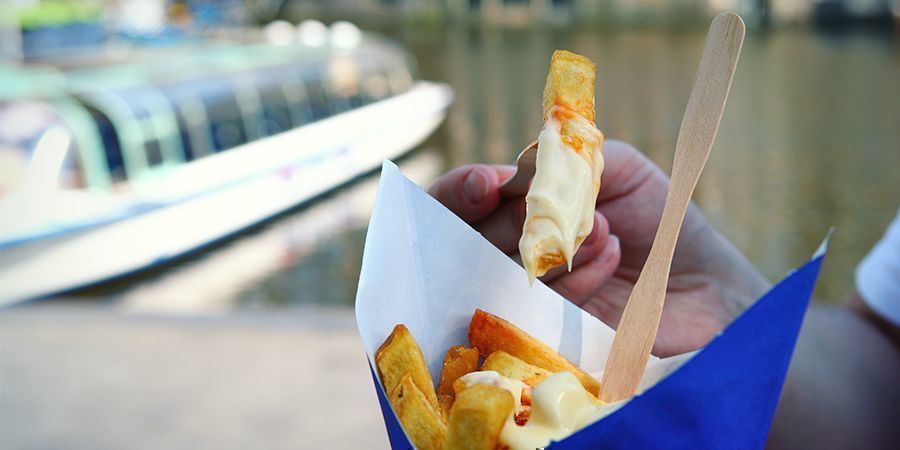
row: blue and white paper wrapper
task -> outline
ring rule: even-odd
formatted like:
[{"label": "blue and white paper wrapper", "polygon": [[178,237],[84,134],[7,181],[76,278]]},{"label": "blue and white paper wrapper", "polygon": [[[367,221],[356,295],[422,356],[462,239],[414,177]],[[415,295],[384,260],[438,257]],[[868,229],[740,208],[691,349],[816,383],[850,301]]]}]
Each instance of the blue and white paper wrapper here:
[{"label": "blue and white paper wrapper", "polygon": [[[555,349],[578,366],[600,379],[615,331],[539,282],[530,287],[524,270],[474,230],[404,176],[392,162],[384,162],[379,189],[366,240],[356,302],[356,320],[372,368],[376,351],[397,323],[404,323],[420,345],[433,378],[439,377],[443,357],[449,346],[467,344],[466,329],[476,307],[504,318]],[[700,351],[663,359],[651,358],[637,396],[609,416],[553,445],[553,449],[596,448],[763,448],[799,330],[826,250],[824,244],[811,261],[787,276]],[[411,448],[373,369],[372,373],[392,448]]]}]

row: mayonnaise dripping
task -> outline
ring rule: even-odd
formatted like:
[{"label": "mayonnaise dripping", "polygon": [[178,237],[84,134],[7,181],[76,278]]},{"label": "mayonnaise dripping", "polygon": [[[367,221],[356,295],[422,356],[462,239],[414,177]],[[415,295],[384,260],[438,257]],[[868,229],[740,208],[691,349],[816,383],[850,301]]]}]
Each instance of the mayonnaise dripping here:
[{"label": "mayonnaise dripping", "polygon": [[[573,256],[582,242],[592,231],[596,199],[599,189],[603,163],[601,151],[603,136],[591,122],[574,112],[567,111],[563,114],[555,114],[554,110],[564,107],[555,106],[551,111],[539,136],[534,181],[526,196],[527,212],[519,247],[521,257],[531,282],[551,268],[564,262],[571,268]],[[557,116],[565,116],[569,134],[579,137],[580,148],[573,148],[560,133],[562,125]]]}]

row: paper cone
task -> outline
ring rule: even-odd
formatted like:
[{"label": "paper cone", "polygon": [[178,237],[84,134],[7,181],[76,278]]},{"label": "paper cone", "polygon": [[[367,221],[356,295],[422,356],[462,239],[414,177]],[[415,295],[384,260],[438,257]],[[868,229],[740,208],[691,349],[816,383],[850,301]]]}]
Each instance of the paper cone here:
[{"label": "paper cone", "polygon": [[[378,194],[368,230],[356,302],[357,324],[372,368],[376,350],[397,323],[404,323],[420,344],[433,379],[439,378],[442,359],[449,346],[466,344],[466,328],[476,307],[503,317],[560,352],[573,363],[598,377],[604,366],[615,331],[539,282],[530,287],[523,269],[403,175],[392,162],[384,162]],[[760,448],[764,445],[798,333],[825,251],[824,244],[811,261],[785,278],[700,351],[659,360],[651,357],[639,394],[613,414],[551,446],[555,449],[589,448]],[[373,370],[373,377],[391,444],[394,449],[411,447]]]}]

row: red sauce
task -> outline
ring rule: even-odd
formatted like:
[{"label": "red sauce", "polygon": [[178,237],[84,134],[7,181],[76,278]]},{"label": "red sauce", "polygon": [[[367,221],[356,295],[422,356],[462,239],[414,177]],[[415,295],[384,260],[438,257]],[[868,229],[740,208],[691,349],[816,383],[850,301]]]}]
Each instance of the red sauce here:
[{"label": "red sauce", "polygon": [[530,407],[528,408],[523,408],[523,410],[519,412],[515,415],[515,420],[516,424],[520,426],[524,426],[527,422],[530,417],[531,409]]}]

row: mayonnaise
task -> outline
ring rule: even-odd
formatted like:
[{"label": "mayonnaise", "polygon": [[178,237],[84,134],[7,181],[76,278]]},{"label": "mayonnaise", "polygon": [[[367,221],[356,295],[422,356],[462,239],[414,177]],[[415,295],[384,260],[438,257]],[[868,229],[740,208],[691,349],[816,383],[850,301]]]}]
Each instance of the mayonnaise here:
[{"label": "mayonnaise", "polygon": [[524,383],[518,380],[505,377],[494,371],[475,371],[467,374],[459,378],[469,386],[476,384],[485,384],[501,388],[507,390],[513,395],[515,408],[514,414],[520,409],[522,392],[526,387]]},{"label": "mayonnaise", "polygon": [[487,384],[507,390],[513,395],[515,408],[504,425],[499,438],[501,444],[508,446],[510,450],[542,448],[548,446],[551,441],[558,441],[606,416],[620,407],[624,402],[609,404],[601,402],[590,395],[575,376],[569,372],[560,372],[552,375],[541,382],[533,389],[530,417],[524,426],[518,425],[515,420],[516,414],[522,409],[521,400],[522,391],[528,386],[519,380],[507,378],[494,371],[479,371],[467,374],[460,378],[468,386],[476,384]]},{"label": "mayonnaise", "polygon": [[513,450],[542,448],[548,446],[553,441],[558,441],[606,416],[622,406],[624,402],[607,404],[593,398],[583,387],[576,377],[569,372],[559,372],[544,380],[535,387],[532,396],[532,408],[530,417],[524,426],[519,426],[514,423],[507,422],[501,432],[500,442]]},{"label": "mayonnaise", "polygon": [[[579,115],[560,106],[553,107],[539,136],[534,181],[526,196],[526,218],[519,246],[520,254],[531,282],[551,268],[566,262],[571,271],[572,259],[579,246],[592,230],[596,198],[598,193],[603,165],[601,150],[603,137],[591,122]],[[562,126],[567,127],[566,137],[560,134]]]}]

